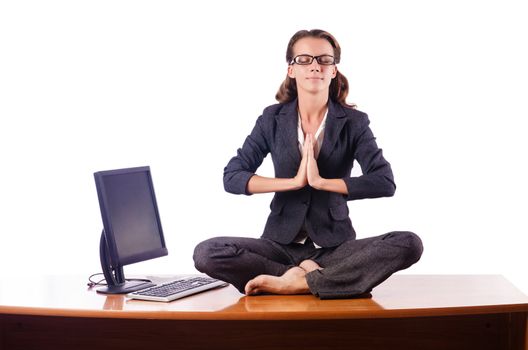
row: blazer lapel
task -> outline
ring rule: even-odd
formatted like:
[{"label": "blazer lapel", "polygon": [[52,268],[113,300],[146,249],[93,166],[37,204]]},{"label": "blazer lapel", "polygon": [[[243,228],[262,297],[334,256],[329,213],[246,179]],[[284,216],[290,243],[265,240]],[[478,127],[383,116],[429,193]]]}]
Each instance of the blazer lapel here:
[{"label": "blazer lapel", "polygon": [[284,106],[276,117],[277,124],[278,128],[277,132],[282,140],[283,149],[296,163],[300,163],[301,157],[298,146],[298,123],[297,98]]},{"label": "blazer lapel", "polygon": [[324,137],[323,141],[318,158],[318,163],[325,161],[331,154],[336,144],[339,135],[347,119],[345,118],[346,114],[341,106],[329,99],[328,106],[328,112],[324,132]]}]

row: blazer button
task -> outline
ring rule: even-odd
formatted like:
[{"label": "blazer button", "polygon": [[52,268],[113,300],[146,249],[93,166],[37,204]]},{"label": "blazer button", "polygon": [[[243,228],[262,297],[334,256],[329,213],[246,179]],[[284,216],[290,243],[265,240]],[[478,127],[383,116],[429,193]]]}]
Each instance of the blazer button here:
[{"label": "blazer button", "polygon": [[302,203],[306,206],[309,206],[310,202],[309,201],[305,201]]}]

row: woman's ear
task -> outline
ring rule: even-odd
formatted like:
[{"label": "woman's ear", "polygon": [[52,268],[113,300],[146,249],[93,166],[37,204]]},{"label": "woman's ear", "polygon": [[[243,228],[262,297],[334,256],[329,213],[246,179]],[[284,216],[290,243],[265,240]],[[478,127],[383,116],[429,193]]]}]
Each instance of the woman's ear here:
[{"label": "woman's ear", "polygon": [[338,69],[337,71],[337,66],[335,65],[333,66],[332,79],[336,77],[337,73]]},{"label": "woman's ear", "polygon": [[289,77],[293,79],[295,79],[294,68],[293,70],[293,65],[288,65],[287,72],[288,77]]}]

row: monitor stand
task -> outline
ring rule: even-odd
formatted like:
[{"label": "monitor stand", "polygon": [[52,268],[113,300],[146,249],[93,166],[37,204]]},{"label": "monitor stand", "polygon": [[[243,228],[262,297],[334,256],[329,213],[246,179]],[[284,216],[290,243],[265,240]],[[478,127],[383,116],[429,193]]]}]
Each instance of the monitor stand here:
[{"label": "monitor stand", "polygon": [[107,286],[97,289],[97,293],[110,294],[124,294],[155,286],[153,283],[145,281],[127,281],[124,276],[123,266],[113,266],[110,257],[108,250],[108,246],[104,230],[103,230],[101,235],[100,244],[100,259],[103,272],[107,285]]}]

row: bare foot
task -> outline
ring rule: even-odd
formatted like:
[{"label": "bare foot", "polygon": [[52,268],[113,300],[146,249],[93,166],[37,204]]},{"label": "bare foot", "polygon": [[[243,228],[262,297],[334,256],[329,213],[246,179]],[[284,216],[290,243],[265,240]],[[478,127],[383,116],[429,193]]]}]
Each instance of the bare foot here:
[{"label": "bare foot", "polygon": [[312,260],[304,260],[298,265],[307,273],[308,273],[318,269],[322,269],[322,267]]},{"label": "bare foot", "polygon": [[306,272],[301,268],[296,266],[287,271],[280,277],[268,275],[260,275],[249,281],[248,282],[245,287],[245,291],[246,295],[254,295],[262,293],[283,294],[307,294],[310,292],[305,278]]}]

